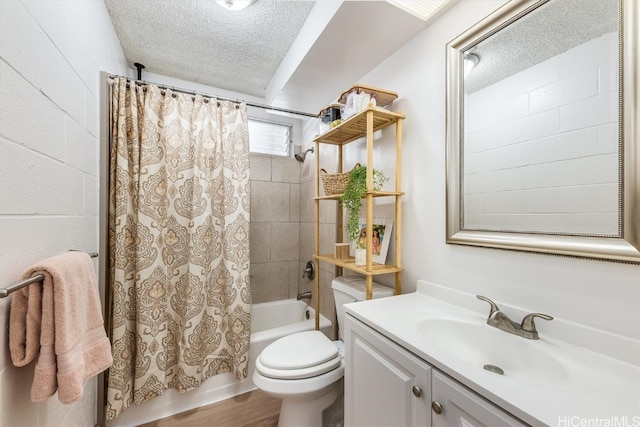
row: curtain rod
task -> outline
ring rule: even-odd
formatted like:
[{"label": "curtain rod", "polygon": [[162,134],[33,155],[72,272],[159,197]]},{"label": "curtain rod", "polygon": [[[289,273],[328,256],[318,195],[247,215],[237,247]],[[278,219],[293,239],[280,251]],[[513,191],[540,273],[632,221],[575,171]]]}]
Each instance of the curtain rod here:
[{"label": "curtain rod", "polygon": [[162,84],[155,83],[143,80],[135,80],[127,77],[109,74],[107,76],[111,79],[119,77],[125,78],[128,82],[132,82],[136,84],[150,84],[155,85],[163,89],[170,89],[176,92],[192,95],[200,95],[209,98],[213,98],[218,100],[236,102],[243,102],[248,106],[264,109],[308,117],[317,117],[317,114],[314,114],[271,106],[264,104],[255,103],[236,99],[232,99],[208,94],[186,89],[179,88]]}]

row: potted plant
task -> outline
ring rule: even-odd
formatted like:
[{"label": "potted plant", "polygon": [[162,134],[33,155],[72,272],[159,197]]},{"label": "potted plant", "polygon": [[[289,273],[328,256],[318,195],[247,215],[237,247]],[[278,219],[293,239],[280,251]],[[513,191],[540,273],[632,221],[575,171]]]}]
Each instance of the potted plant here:
[{"label": "potted plant", "polygon": [[[346,229],[347,238],[356,244],[356,248],[366,248],[366,242],[364,238],[360,238],[360,227],[359,214],[362,197],[367,192],[366,179],[367,167],[362,165],[358,165],[350,171],[349,179],[341,197],[342,204],[346,209],[347,214]],[[373,168],[373,190],[379,191],[388,179],[380,170],[374,169]],[[357,266],[362,264],[356,262]]]}]

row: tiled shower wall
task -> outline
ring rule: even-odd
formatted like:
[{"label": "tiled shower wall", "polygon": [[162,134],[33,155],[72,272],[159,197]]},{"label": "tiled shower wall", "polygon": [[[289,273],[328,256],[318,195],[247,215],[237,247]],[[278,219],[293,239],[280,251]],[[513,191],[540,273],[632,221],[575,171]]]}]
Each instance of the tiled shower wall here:
[{"label": "tiled shower wall", "polygon": [[267,302],[295,297],[298,293],[300,254],[300,165],[294,158],[281,158],[264,155],[252,154],[250,159],[251,195],[250,256],[251,260],[250,275],[252,298],[253,303]]},{"label": "tiled shower wall", "polygon": [[[315,194],[314,183],[314,163],[307,160],[302,166],[301,175],[300,250],[301,256],[300,269],[300,278],[307,260],[313,259],[314,247],[314,198]],[[336,273],[336,269],[334,265],[324,263],[316,264],[316,269],[320,268],[320,313],[329,319],[334,323],[334,335],[332,339],[337,338],[337,329],[335,315],[335,308],[331,283]],[[336,202],[325,201],[320,203],[320,254],[333,253],[336,231]],[[300,279],[299,288],[301,292],[313,291],[314,282],[307,279]],[[311,303],[315,305],[315,293]]]},{"label": "tiled shower wall", "polygon": [[[313,291],[314,281],[301,276],[308,260],[313,260],[314,244],[314,155],[308,155],[306,160],[302,165],[292,158],[282,158],[252,153],[250,160],[251,186],[251,216],[250,243],[251,259],[250,278],[253,303],[258,303],[293,298],[300,292]],[[336,224],[336,203],[321,203],[320,215],[321,253],[331,253],[335,242]],[[335,323],[335,310],[331,282],[335,275],[335,266],[321,263],[320,288],[320,312]],[[316,130],[318,125],[313,119],[304,126]],[[315,293],[310,305],[314,306],[316,297]]]},{"label": "tiled shower wall", "polygon": [[[306,160],[301,166],[300,177],[300,263],[299,286],[300,292],[313,291],[314,281],[301,278],[304,267],[307,261],[313,259],[314,249],[314,198],[315,194],[314,181],[314,168],[316,156],[320,156],[320,165],[331,173],[337,170],[337,150],[335,146],[320,145],[318,152],[307,155]],[[319,222],[320,226],[320,254],[333,253],[336,240],[336,221],[337,203],[330,201],[320,202]],[[334,323],[334,338],[337,338],[337,328],[335,316],[335,308],[331,283],[337,273],[334,265],[324,263],[316,264],[316,269],[320,269],[320,305],[320,312]],[[316,120],[308,120],[303,126],[303,141],[312,141],[318,133],[318,124]],[[309,144],[301,148],[302,152],[313,145]],[[313,294],[312,306],[318,296]],[[324,194],[321,185],[320,194]]]}]

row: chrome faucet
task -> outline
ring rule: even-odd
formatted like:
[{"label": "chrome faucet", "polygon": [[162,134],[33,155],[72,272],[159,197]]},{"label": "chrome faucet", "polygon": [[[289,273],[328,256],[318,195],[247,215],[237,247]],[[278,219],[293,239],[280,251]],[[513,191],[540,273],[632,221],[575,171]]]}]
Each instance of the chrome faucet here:
[{"label": "chrome faucet", "polygon": [[508,316],[502,312],[494,302],[488,298],[477,294],[478,299],[488,302],[490,305],[490,312],[487,320],[487,324],[507,332],[529,339],[535,340],[540,339],[533,319],[537,317],[547,320],[553,320],[553,317],[540,313],[531,313],[525,316],[520,324],[517,323],[508,318]]},{"label": "chrome faucet", "polygon": [[306,291],[308,292],[304,292],[297,295],[296,299],[298,300],[307,299],[311,299],[312,297],[312,292],[310,291]]}]

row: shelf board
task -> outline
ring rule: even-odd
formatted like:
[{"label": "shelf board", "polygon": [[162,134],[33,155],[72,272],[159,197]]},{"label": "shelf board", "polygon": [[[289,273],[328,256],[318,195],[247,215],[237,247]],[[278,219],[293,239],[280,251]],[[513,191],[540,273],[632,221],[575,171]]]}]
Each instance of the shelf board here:
[{"label": "shelf board", "polygon": [[[367,194],[371,194],[375,197],[401,196],[405,194],[404,192],[382,191],[372,191],[364,193],[363,198],[365,198]],[[342,195],[343,194],[334,194],[336,195],[323,196],[315,197],[314,200],[340,200]]]},{"label": "shelf board", "polygon": [[389,126],[404,118],[404,115],[386,110],[370,105],[368,108],[354,115],[339,125],[316,137],[313,141],[336,145],[344,145],[363,137],[366,136],[367,122],[367,113],[373,110],[373,132]]},{"label": "shelf board", "polygon": [[329,263],[364,275],[378,275],[394,273],[403,271],[403,269],[395,266],[390,265],[373,263],[372,271],[368,272],[365,266],[355,266],[355,258],[341,259],[337,259],[331,254],[322,254],[320,255],[314,255],[314,258],[320,261]]}]

